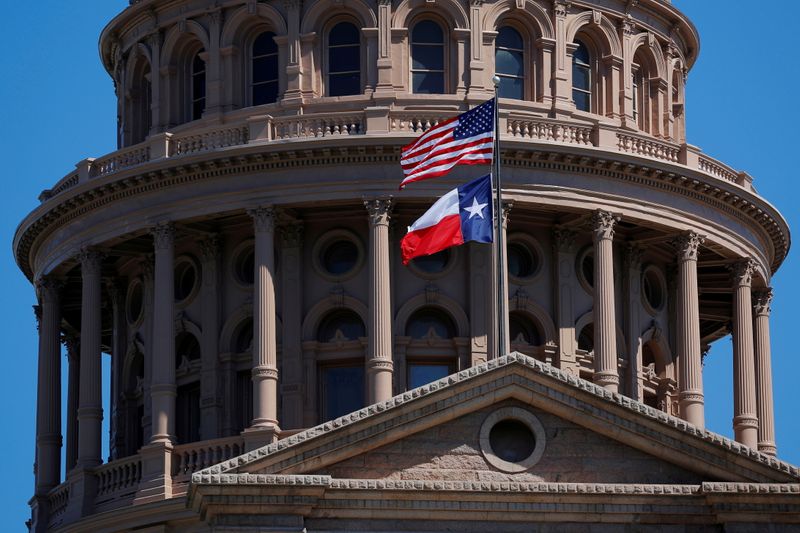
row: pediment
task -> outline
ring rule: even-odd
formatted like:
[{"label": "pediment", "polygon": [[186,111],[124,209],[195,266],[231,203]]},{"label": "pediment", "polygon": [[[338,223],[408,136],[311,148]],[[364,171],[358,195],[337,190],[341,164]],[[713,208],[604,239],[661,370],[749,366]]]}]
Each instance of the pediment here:
[{"label": "pediment", "polygon": [[[194,474],[191,482],[196,485],[282,483],[335,483],[339,480],[400,484],[419,482],[458,483],[650,484],[697,485],[704,483],[797,483],[800,473],[797,468],[623,396],[608,391],[517,352],[477,366],[326,423]],[[491,462],[492,448],[481,443],[481,430],[493,413],[516,408],[534,418],[544,432],[535,438],[544,448],[534,466],[516,472],[503,470]]]}]

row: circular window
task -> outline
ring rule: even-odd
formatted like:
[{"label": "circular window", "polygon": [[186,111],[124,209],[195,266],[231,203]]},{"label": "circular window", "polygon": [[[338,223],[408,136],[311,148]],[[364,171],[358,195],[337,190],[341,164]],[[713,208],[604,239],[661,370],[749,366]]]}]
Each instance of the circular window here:
[{"label": "circular window", "polygon": [[490,414],[482,424],[480,432],[480,445],[484,458],[493,466],[504,472],[517,473],[528,470],[540,460],[544,452],[545,444],[545,431],[540,421],[531,413],[524,409],[516,407],[505,407],[497,410]]},{"label": "circular window", "polygon": [[252,286],[254,282],[255,273],[255,266],[254,245],[252,241],[248,241],[238,246],[234,254],[233,271],[236,281],[245,286]]},{"label": "circular window", "polygon": [[650,314],[654,314],[663,309],[666,299],[666,283],[663,276],[659,270],[655,266],[650,266],[644,269],[642,276],[642,293],[643,303],[645,307]]},{"label": "circular window", "polygon": [[315,243],[313,253],[313,264],[320,275],[332,281],[341,281],[350,277],[358,271],[364,262],[364,254],[362,245],[353,233],[346,230],[335,230],[328,233]]},{"label": "circular window", "polygon": [[126,300],[127,302],[127,319],[130,325],[138,324],[141,321],[143,313],[144,297],[143,285],[140,280],[136,279],[129,286]]},{"label": "circular window", "polygon": [[455,253],[455,249],[446,249],[430,255],[418,257],[412,260],[409,265],[416,274],[422,277],[431,279],[440,277],[444,274],[449,271],[454,262]]},{"label": "circular window", "polygon": [[594,252],[591,246],[584,249],[582,253],[578,254],[576,268],[579,280],[581,284],[588,293],[593,293],[594,281]]},{"label": "circular window", "polygon": [[537,276],[541,270],[543,255],[537,241],[527,234],[521,233],[514,233],[509,236],[508,243],[506,247],[507,267],[510,280],[515,283],[520,284],[530,283]]},{"label": "circular window", "polygon": [[174,298],[177,303],[185,303],[195,295],[199,284],[199,271],[194,261],[188,257],[184,256],[177,259],[174,274]]}]

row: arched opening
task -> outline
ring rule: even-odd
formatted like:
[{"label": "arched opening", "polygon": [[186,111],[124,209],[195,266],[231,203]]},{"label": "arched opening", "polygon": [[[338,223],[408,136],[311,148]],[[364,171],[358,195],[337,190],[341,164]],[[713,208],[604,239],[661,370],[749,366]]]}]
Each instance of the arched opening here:
[{"label": "arched opening", "polygon": [[592,60],[589,48],[583,40],[576,39],[574,43],[575,47],[572,56],[572,96],[576,109],[587,112],[592,112],[593,91]]},{"label": "arched opening", "polygon": [[361,78],[361,43],[360,32],[357,26],[349,22],[339,22],[329,31],[327,43],[328,47],[327,64],[328,69],[327,84],[327,95],[334,96],[356,95],[362,93]]},{"label": "arched opening", "polygon": [[277,102],[279,86],[279,68],[278,47],[274,39],[276,35],[268,30],[259,34],[253,41],[251,49],[250,93],[252,106],[257,106]]},{"label": "arched opening", "polygon": [[457,329],[453,320],[445,311],[435,307],[424,307],[414,312],[409,318],[406,325],[405,334],[412,339],[407,349],[406,368],[406,383],[409,390],[448,376],[457,370],[458,355],[451,340],[455,337]]},{"label": "arched opening", "polygon": [[495,72],[500,79],[500,83],[498,91],[500,97],[519,99],[525,99],[525,45],[522,35],[514,28],[510,26],[504,26],[499,29],[495,42]]},{"label": "arched opening", "polygon": [[416,23],[413,27],[411,33],[411,88],[413,93],[424,94],[445,94],[445,49],[444,32],[441,26],[433,20],[425,19]]},{"label": "arched opening", "polygon": [[131,74],[131,79],[128,90],[128,111],[127,124],[128,136],[124,145],[129,146],[143,142],[149,134],[152,124],[152,92],[150,63],[140,54],[136,59]]},{"label": "arched opening", "polygon": [[651,87],[650,81],[653,75],[653,69],[650,58],[646,55],[641,48],[635,53],[631,72],[633,92],[632,105],[632,112],[634,120],[641,131],[649,133],[653,133],[653,105]]},{"label": "arched opening", "polygon": [[191,91],[190,95],[191,109],[191,120],[196,120],[201,119],[206,107],[206,71],[205,50],[201,49],[194,54],[191,63],[191,69],[190,73],[191,83]]},{"label": "arched opening", "polygon": [[324,317],[319,326],[317,338],[318,342],[330,342],[346,340],[356,340],[366,336],[366,329],[364,324],[359,315],[353,311],[348,309],[341,309],[332,312]]},{"label": "arched opening", "polygon": [[176,336],[175,341],[176,378],[178,379],[175,426],[176,436],[179,443],[188,443],[200,440],[200,389],[199,372],[201,353],[199,342],[193,334],[183,331]]}]

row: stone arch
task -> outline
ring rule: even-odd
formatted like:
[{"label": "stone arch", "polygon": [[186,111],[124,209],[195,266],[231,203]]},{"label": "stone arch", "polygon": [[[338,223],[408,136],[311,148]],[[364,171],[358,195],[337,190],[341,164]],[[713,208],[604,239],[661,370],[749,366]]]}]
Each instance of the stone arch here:
[{"label": "stone arch", "polygon": [[641,336],[641,342],[642,346],[649,344],[656,360],[656,369],[660,367],[664,369],[664,377],[675,380],[676,379],[674,362],[672,354],[667,341],[663,332],[658,326],[654,324]]},{"label": "stone arch", "polygon": [[633,60],[637,52],[641,51],[648,59],[653,72],[661,79],[666,80],[666,61],[662,51],[652,34],[648,32],[642,32],[633,37],[630,43],[630,47],[628,51],[629,57]]},{"label": "stone arch", "polygon": [[208,34],[204,27],[197,22],[193,21],[184,21],[170,28],[165,35],[164,42],[161,54],[161,65],[174,65],[185,50],[193,41],[197,41],[207,52],[210,48],[210,43]]},{"label": "stone arch", "polygon": [[126,353],[123,359],[122,372],[122,389],[118,394],[127,394],[131,392],[129,380],[133,371],[134,364],[137,356],[144,356],[144,353],[137,340],[132,340],[129,345]]},{"label": "stone arch", "polygon": [[367,306],[359,300],[350,296],[345,295],[340,297],[333,297],[325,299],[319,302],[309,311],[304,320],[301,329],[301,333],[303,341],[316,340],[316,336],[317,330],[323,318],[330,312],[339,309],[348,309],[353,311],[358,314],[362,321],[367,325],[369,312]]},{"label": "stone arch", "polygon": [[247,33],[257,26],[262,25],[268,26],[276,35],[286,35],[288,31],[284,17],[273,7],[263,3],[257,3],[255,14],[251,13],[247,7],[242,7],[234,12],[231,16],[227,18],[221,34],[220,42],[220,46],[224,48],[232,46],[240,46],[244,36]]},{"label": "stone arch", "polygon": [[584,11],[572,17],[567,21],[566,32],[566,42],[570,43],[574,41],[579,32],[585,32],[596,41],[595,43],[600,49],[601,55],[608,54],[617,57],[622,57],[622,46],[617,34],[617,30],[608,18],[598,11]]},{"label": "stone arch", "polygon": [[[226,320],[221,330],[219,338],[219,354],[229,353],[233,344],[235,334],[239,325],[245,320],[253,316],[253,309],[252,304],[245,304],[233,311]],[[276,314],[275,318],[276,336],[276,344],[280,344],[282,337],[282,319]]]},{"label": "stone arch", "polygon": [[527,315],[534,320],[541,328],[544,344],[558,342],[558,335],[554,323],[549,315],[543,307],[529,299],[522,299],[512,296],[509,300],[509,311],[519,311]]},{"label": "stone arch", "polygon": [[393,326],[395,335],[405,332],[405,328],[408,320],[414,312],[423,307],[433,307],[438,308],[447,313],[453,320],[456,326],[456,337],[468,337],[470,329],[468,317],[459,304],[452,299],[439,293],[435,298],[431,298],[426,294],[418,294],[405,302],[396,315]]},{"label": "stone arch", "polygon": [[360,23],[362,28],[372,28],[377,27],[377,20],[374,11],[362,0],[347,0],[343,1],[325,0],[319,0],[313,4],[303,16],[301,24],[301,34],[305,34],[313,32],[320,32],[322,26],[330,17],[341,14],[349,14],[354,16]]},{"label": "stone arch", "polygon": [[[593,311],[588,311],[579,317],[575,324],[575,329],[576,341],[577,343],[577,338],[586,325],[593,324]],[[627,345],[624,334],[619,326],[615,326],[616,332],[616,337],[617,357],[625,358],[627,353],[625,347]]]},{"label": "stone arch", "polygon": [[469,18],[459,3],[453,0],[440,0],[433,4],[424,0],[402,0],[394,12],[392,19],[392,28],[406,28],[411,20],[423,11],[427,10],[427,12],[437,14],[451,24],[453,28],[461,28],[465,29],[469,27]]},{"label": "stone arch", "polygon": [[530,0],[527,0],[523,8],[517,8],[517,4],[516,0],[500,0],[500,1],[488,7],[484,15],[483,22],[483,29],[486,31],[495,31],[504,18],[522,18],[533,25],[535,29],[535,37],[539,37],[547,39],[554,39],[555,32],[550,19],[545,10]]}]

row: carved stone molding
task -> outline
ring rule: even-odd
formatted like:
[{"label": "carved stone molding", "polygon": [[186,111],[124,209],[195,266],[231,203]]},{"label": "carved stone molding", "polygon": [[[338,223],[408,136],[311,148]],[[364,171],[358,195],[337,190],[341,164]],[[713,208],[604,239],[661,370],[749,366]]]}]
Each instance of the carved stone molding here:
[{"label": "carved stone molding", "polygon": [[563,18],[567,16],[568,10],[571,5],[570,2],[561,0],[555,0],[553,3],[553,7],[556,17]]},{"label": "carved stone molding", "polygon": [[163,250],[171,248],[174,244],[174,237],[175,231],[174,224],[167,222],[162,222],[153,227],[150,232],[153,237],[154,247],[157,250]]},{"label": "carved stone molding", "polygon": [[200,242],[201,257],[204,262],[213,261],[218,257],[220,250],[220,236],[214,232]]},{"label": "carved stone molding", "polygon": [[304,226],[302,222],[295,222],[281,226],[280,233],[283,247],[290,248],[297,248],[302,246],[304,235]]},{"label": "carved stone molding", "polygon": [[576,236],[576,231],[563,227],[555,227],[552,232],[552,238],[553,248],[555,252],[569,252],[573,250]]},{"label": "carved stone molding", "polygon": [[77,254],[77,258],[81,265],[81,270],[83,274],[89,274],[100,275],[102,266],[102,262],[104,255],[96,250],[89,248],[82,248],[80,252]]},{"label": "carved stone molding", "polygon": [[49,276],[41,276],[36,280],[35,285],[39,298],[42,303],[58,303],[60,292],[64,286],[64,282],[62,280]]},{"label": "carved stone molding", "polygon": [[751,287],[752,283],[752,277],[755,270],[755,262],[749,259],[734,263],[728,266],[732,274],[733,283],[735,287]]},{"label": "carved stone molding", "polygon": [[755,316],[764,315],[769,316],[771,312],[771,305],[773,297],[773,292],[771,288],[755,291],[752,293],[754,312]]},{"label": "carved stone molding", "polygon": [[252,377],[258,377],[267,379],[271,379],[278,380],[278,371],[276,368],[264,367],[254,367],[251,372]]},{"label": "carved stone molding", "polygon": [[393,200],[390,196],[389,198],[381,198],[365,199],[364,204],[367,210],[370,220],[371,226],[384,225],[388,226],[393,205]]},{"label": "carved stone molding", "polygon": [[625,248],[624,261],[626,268],[635,270],[641,268],[643,256],[645,251],[642,247],[634,243],[627,243]]},{"label": "carved stone molding", "polygon": [[614,238],[614,227],[620,219],[620,217],[610,212],[601,210],[595,210],[590,219],[590,223],[595,239],[602,240],[607,239],[609,240]]},{"label": "carved stone molding", "polygon": [[678,253],[678,259],[681,261],[697,261],[700,247],[704,242],[705,238],[694,232],[690,231],[677,236],[672,242],[672,244],[676,249]]},{"label": "carved stone molding", "polygon": [[253,218],[256,233],[257,232],[274,232],[276,217],[276,210],[271,206],[264,206],[246,210],[247,214]]}]

